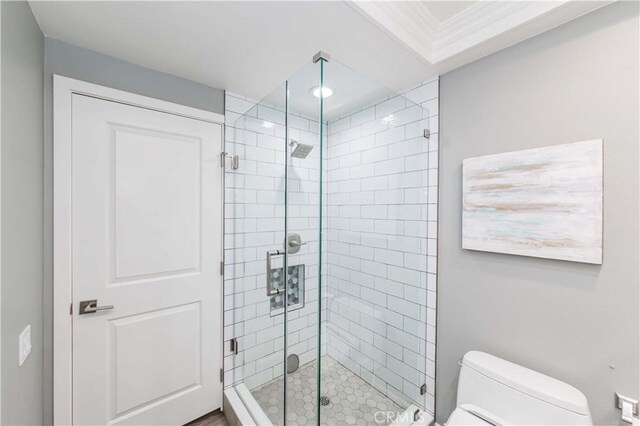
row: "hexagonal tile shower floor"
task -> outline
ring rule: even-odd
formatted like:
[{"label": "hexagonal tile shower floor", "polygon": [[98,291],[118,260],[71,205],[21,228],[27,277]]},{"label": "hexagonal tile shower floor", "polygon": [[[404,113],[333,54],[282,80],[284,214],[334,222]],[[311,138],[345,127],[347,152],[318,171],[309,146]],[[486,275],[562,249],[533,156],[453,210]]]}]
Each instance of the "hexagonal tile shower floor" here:
[{"label": "hexagonal tile shower floor", "polygon": [[[393,412],[396,416],[403,412],[402,408],[332,358],[326,356],[321,358],[322,366],[322,394],[330,399],[329,405],[321,406],[321,424],[326,425],[388,425],[386,413]],[[287,424],[295,424],[304,426],[316,424],[316,395],[317,363],[313,362],[300,368],[288,377]],[[283,381],[280,377],[252,391],[253,395],[274,425],[283,425]]]}]

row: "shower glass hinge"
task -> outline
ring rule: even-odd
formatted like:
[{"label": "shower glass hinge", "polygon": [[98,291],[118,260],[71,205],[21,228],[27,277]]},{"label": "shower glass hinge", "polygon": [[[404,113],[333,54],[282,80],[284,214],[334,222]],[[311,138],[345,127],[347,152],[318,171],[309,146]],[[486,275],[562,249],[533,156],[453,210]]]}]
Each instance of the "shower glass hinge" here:
[{"label": "shower glass hinge", "polygon": [[220,264],[220,275],[224,275],[224,265],[225,267],[224,261],[221,261]]},{"label": "shower glass hinge", "polygon": [[237,170],[239,167],[239,157],[238,155],[234,155],[232,156],[225,152],[221,152],[221,167],[224,167],[226,158],[230,158],[230,163],[232,171],[233,170]]},{"label": "shower glass hinge", "polygon": [[224,370],[222,367],[219,372],[220,376],[219,375],[220,381],[221,382],[225,381],[224,380]]},{"label": "shower glass hinge", "polygon": [[419,421],[421,416],[420,415],[420,410],[418,409],[414,412],[413,416],[413,420],[414,422],[418,422]]},{"label": "shower glass hinge", "polygon": [[426,384],[423,384],[420,388],[420,394],[423,395],[427,393],[427,388]]},{"label": "shower glass hinge", "polygon": [[237,356],[239,349],[237,338],[232,338],[230,341],[230,351]]},{"label": "shower glass hinge", "polygon": [[431,134],[430,129],[424,129],[423,132],[423,137],[427,139],[430,139]]}]

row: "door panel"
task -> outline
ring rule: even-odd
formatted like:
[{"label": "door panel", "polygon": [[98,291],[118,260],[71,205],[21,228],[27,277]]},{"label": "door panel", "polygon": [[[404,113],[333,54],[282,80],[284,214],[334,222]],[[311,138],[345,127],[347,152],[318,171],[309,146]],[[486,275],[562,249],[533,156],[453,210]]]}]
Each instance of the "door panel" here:
[{"label": "door panel", "polygon": [[[73,160],[72,164],[73,222],[73,422],[78,425],[101,424],[183,424],[222,406],[222,386],[219,379],[221,351],[221,279],[218,266],[221,259],[221,173],[218,161],[221,148],[221,125],[78,95],[73,95]],[[98,305],[114,305],[113,309],[79,315],[80,301],[98,299]]]},{"label": "door panel", "polygon": [[114,262],[114,281],[153,276],[170,275],[187,271],[194,272],[200,270],[201,207],[201,139],[144,130],[111,127],[112,161],[111,167],[114,192],[112,211]]},{"label": "door panel", "polygon": [[171,308],[111,321],[111,352],[115,361],[112,365],[112,380],[116,385],[112,394],[116,416],[184,390],[198,386],[201,382],[200,359],[201,346],[200,311],[199,302],[180,307]]}]

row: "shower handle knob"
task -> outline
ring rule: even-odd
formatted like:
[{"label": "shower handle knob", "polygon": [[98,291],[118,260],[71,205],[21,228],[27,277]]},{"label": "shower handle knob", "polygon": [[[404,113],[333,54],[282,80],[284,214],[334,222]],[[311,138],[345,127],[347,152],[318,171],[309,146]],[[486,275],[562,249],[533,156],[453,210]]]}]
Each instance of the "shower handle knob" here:
[{"label": "shower handle knob", "polygon": [[296,233],[291,233],[285,240],[286,245],[288,250],[287,249],[288,254],[294,254],[298,253],[301,247],[302,246],[307,244],[306,242],[302,242],[300,235]]}]

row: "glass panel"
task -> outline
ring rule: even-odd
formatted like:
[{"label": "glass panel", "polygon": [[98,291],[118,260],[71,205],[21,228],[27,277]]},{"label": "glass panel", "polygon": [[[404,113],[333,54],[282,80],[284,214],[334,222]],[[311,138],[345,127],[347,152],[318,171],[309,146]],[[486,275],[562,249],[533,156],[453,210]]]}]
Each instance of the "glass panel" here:
[{"label": "glass panel", "polygon": [[412,405],[424,410],[426,397],[420,393],[420,387],[426,382],[427,265],[428,140],[423,137],[423,129],[429,128],[428,110],[360,75],[336,61],[324,63],[324,86],[333,89],[333,95],[324,100],[324,119],[328,124],[326,167],[326,280],[327,284],[326,327],[321,339],[327,343],[321,369],[321,395],[330,398],[328,406],[321,405],[321,424],[352,424],[363,421],[369,424],[390,424]]},{"label": "glass panel", "polygon": [[[231,93],[227,97],[227,119],[225,147],[227,152],[225,184],[225,386],[235,385],[238,392],[250,392],[275,424],[284,424],[284,366],[285,308],[283,295],[274,293],[282,286],[285,228],[286,138],[285,113],[286,87],[284,83],[263,100],[255,104]],[[231,349],[231,338],[237,339],[238,354],[234,354]],[[234,155],[238,155],[238,168],[233,170],[232,161]],[[268,256],[272,267],[267,271]]]}]

